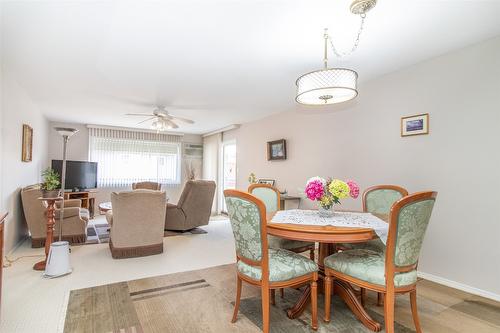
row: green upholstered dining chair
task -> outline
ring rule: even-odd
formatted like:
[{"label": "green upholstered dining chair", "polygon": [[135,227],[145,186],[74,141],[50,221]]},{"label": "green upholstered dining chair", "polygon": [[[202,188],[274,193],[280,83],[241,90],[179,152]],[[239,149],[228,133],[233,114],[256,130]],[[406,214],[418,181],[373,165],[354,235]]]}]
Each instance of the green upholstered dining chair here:
[{"label": "green upholstered dining chair", "polygon": [[[392,207],[389,214],[389,230],[386,251],[382,252],[365,249],[356,249],[339,252],[324,259],[325,271],[325,295],[331,294],[333,280],[338,279],[357,286],[384,294],[384,306],[385,328],[387,333],[394,333],[394,314],[395,294],[410,293],[411,307],[414,322],[417,333],[421,332],[417,309],[416,297],[417,265],[423,241],[437,195],[437,192],[420,192],[405,197],[397,201]],[[331,297],[325,297],[325,322],[330,321],[330,315]]]},{"label": "green upholstered dining chair", "polygon": [[[388,216],[391,208],[394,203],[400,199],[408,195],[408,191],[400,186],[394,185],[377,185],[368,188],[363,192],[362,199],[363,211],[375,214]],[[367,242],[357,243],[347,243],[337,244],[337,249],[345,250],[360,249],[366,249],[384,253],[386,246],[380,239],[376,238]],[[361,301],[364,305],[366,290],[361,287],[360,294]],[[382,296],[379,292],[377,299],[377,303],[380,307],[382,303]]]},{"label": "green upholstered dining chair", "polygon": [[[388,216],[391,208],[394,203],[400,199],[408,195],[408,191],[400,186],[392,185],[378,185],[367,188],[364,192],[362,198],[363,212],[367,212],[375,214]],[[379,239],[374,239],[367,242],[359,243],[346,243],[338,244],[337,248],[344,250],[357,249],[367,249],[375,251],[385,251],[385,244]]]},{"label": "green upholstered dining chair", "polygon": [[309,282],[311,286],[312,322],[313,329],[317,329],[317,290],[318,268],[317,264],[306,257],[284,249],[269,248],[267,240],[267,221],[265,204],[258,198],[248,193],[236,190],[224,190],[226,205],[235,240],[237,263],[237,293],[232,322],[236,322],[241,297],[242,281],[261,288],[262,299],[263,333],[269,333],[270,309],[270,298],[271,290],[302,285]]},{"label": "green upholstered dining chair", "polygon": [[[248,189],[248,192],[255,196],[264,202],[267,214],[275,212],[281,209],[280,193],[276,188],[268,184],[251,184]],[[309,251],[311,260],[314,260],[315,243],[310,242],[306,242],[286,239],[268,234],[268,244],[270,248],[279,249],[279,248],[289,250],[298,253]]]},{"label": "green upholstered dining chair", "polygon": [[[281,209],[281,199],[279,190],[268,184],[251,184],[248,189],[248,192],[255,196],[264,202],[267,214],[273,213]],[[268,235],[268,247],[275,249],[285,249],[297,253],[309,251],[309,256],[311,260],[315,260],[315,243],[311,242],[306,242],[286,239],[272,235]],[[272,304],[275,304],[275,292],[273,289],[271,296]],[[284,297],[284,289],[280,289],[281,297]]]}]

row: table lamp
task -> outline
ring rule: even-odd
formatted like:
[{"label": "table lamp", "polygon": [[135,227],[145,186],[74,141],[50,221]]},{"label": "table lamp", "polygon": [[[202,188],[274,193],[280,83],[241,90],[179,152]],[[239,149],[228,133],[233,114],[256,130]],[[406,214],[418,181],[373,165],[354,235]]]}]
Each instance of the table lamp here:
[{"label": "table lamp", "polygon": [[65,189],[66,167],[66,154],[68,139],[79,131],[75,128],[57,127],[53,128],[63,137],[63,158],[61,174],[61,194],[62,198],[60,210],[59,225],[59,241],[52,243],[50,249],[46,264],[45,273],[45,277],[57,277],[72,273],[69,258],[69,243],[66,241],[62,241],[62,226],[64,217]]}]

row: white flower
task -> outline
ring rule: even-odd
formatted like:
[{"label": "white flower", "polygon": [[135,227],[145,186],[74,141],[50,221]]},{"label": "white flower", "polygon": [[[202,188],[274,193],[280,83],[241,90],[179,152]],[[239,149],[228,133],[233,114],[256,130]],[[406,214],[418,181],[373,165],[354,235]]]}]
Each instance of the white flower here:
[{"label": "white flower", "polygon": [[320,177],[316,177],[318,176],[314,177],[313,177],[309,179],[306,183],[307,184],[308,184],[313,181],[320,181],[324,187],[325,185],[326,187],[326,180]]}]

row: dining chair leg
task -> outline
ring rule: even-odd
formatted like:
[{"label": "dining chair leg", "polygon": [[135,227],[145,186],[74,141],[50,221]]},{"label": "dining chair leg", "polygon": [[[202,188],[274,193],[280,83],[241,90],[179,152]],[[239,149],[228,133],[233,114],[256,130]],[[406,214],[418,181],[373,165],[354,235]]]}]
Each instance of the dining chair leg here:
[{"label": "dining chair leg", "polygon": [[280,296],[283,300],[284,296],[284,288],[280,288]]},{"label": "dining chair leg", "polygon": [[261,287],[262,303],[262,327],[263,333],[269,333],[270,325],[270,309],[269,288],[263,287]]},{"label": "dining chair leg", "polygon": [[416,330],[417,333],[421,333],[422,332],[419,319],[418,313],[417,300],[416,289],[410,292],[410,297],[411,307],[413,318],[414,323]]},{"label": "dining chair leg", "polygon": [[366,291],[366,289],[364,288],[360,288],[360,296],[361,304],[364,308],[365,307]]},{"label": "dining chair leg", "polygon": [[332,280],[332,277],[328,275],[329,274],[325,272],[326,274],[324,280],[324,295],[325,301],[324,312],[325,310],[324,317],[324,321],[326,322],[330,322],[331,301]]},{"label": "dining chair leg", "polygon": [[383,294],[379,292],[377,294],[377,306],[382,306],[383,304]]},{"label": "dining chair leg", "polygon": [[276,305],[275,296],[275,289],[270,289],[270,297],[271,303],[272,305]]},{"label": "dining chair leg", "polygon": [[394,333],[394,315],[395,295],[394,290],[390,291],[389,290],[385,293],[384,298],[384,312],[385,328],[385,332],[388,333]]},{"label": "dining chair leg", "polygon": [[311,283],[311,301],[312,323],[312,327],[313,331],[318,329],[317,308],[318,308],[317,303],[317,276],[316,279],[312,282]]},{"label": "dining chair leg", "polygon": [[237,289],[236,298],[233,316],[231,322],[234,323],[236,322],[240,303],[242,286],[242,281],[238,275],[237,276]]}]

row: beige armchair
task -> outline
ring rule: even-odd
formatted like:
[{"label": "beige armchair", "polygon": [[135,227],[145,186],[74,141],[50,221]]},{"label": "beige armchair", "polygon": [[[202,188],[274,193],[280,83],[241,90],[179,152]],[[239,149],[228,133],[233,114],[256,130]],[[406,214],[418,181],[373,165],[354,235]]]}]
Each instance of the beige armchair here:
[{"label": "beige armchair", "polygon": [[216,185],[214,181],[208,181],[199,180],[195,181],[187,181],[177,205],[173,204],[167,204],[165,227],[166,230],[186,231],[199,226],[207,225],[209,221]]},{"label": "beige armchair", "polygon": [[109,246],[111,251],[112,257],[116,259],[136,257],[158,254],[163,252],[163,238],[164,232],[163,228],[165,219],[166,193],[162,192],[149,190],[135,190],[117,193],[115,192],[111,193],[112,211],[107,212],[106,218],[111,225]]},{"label": "beige armchair", "polygon": [[[46,216],[46,206],[43,201],[38,200],[42,195],[42,191],[37,184],[21,189],[21,196],[24,213],[31,236],[33,249],[45,246],[47,217]],[[81,200],[65,200],[63,228],[62,239],[73,244],[85,243],[87,235],[86,233],[89,216],[89,211],[81,207]],[[56,220],[54,238],[58,238],[60,211],[60,202],[56,207]]]},{"label": "beige armchair", "polygon": [[161,185],[160,183],[152,182],[138,182],[132,184],[132,189],[135,190],[140,189],[144,189],[160,191],[161,189]]}]

